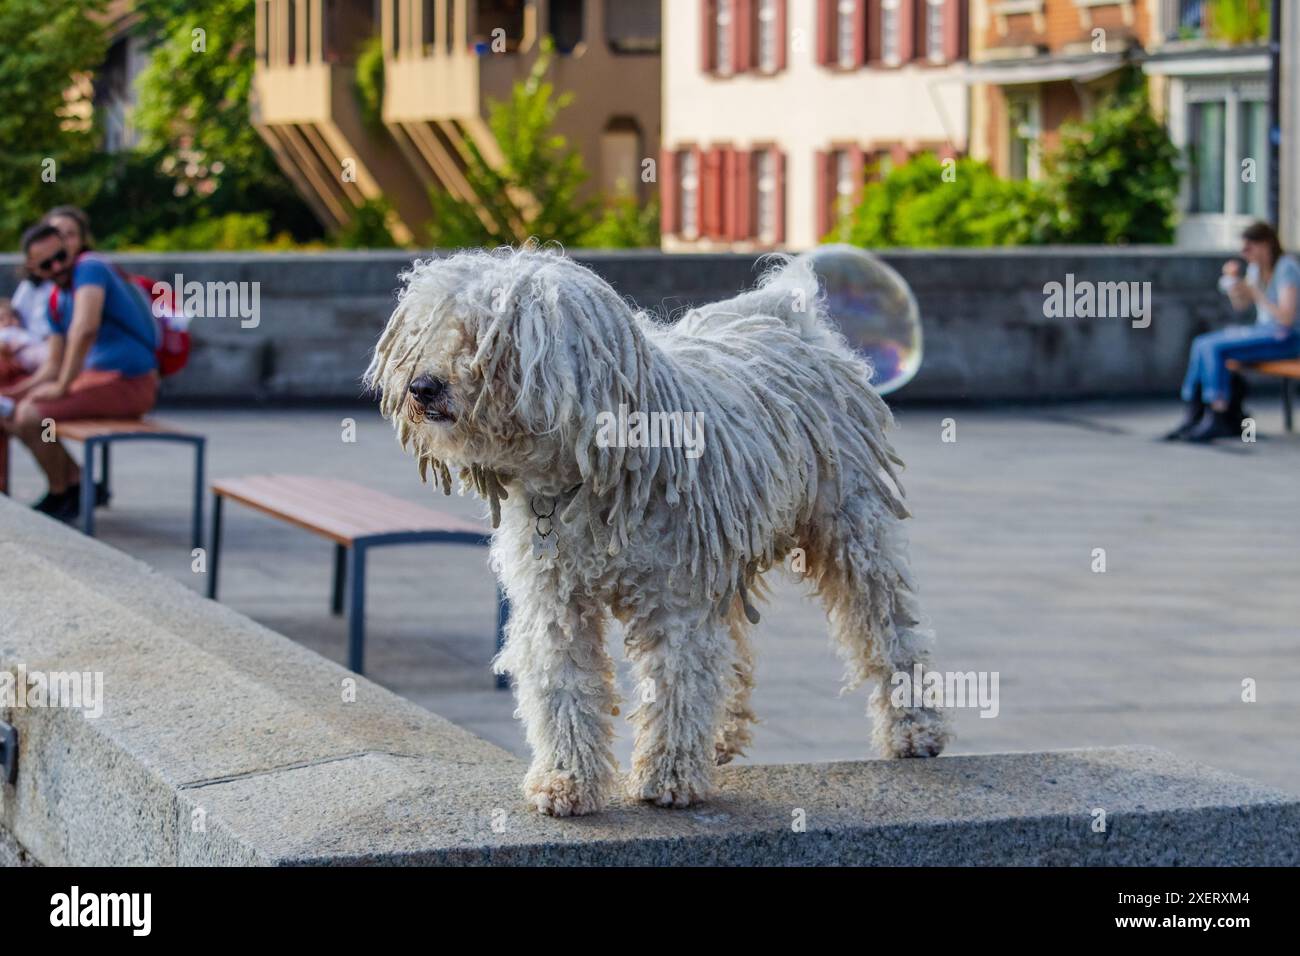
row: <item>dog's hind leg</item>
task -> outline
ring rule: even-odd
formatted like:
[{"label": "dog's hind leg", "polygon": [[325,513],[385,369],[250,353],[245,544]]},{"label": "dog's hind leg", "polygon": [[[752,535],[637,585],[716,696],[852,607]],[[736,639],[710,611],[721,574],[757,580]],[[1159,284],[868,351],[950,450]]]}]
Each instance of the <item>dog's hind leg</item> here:
[{"label": "dog's hind leg", "polygon": [[626,649],[634,668],[638,706],[629,716],[636,729],[629,788],[632,797],[665,806],[684,807],[707,797],[711,791],[717,754],[715,747],[735,670],[736,650],[723,622],[711,611],[706,614],[682,611],[657,610],[626,622]]},{"label": "dog's hind leg", "polygon": [[900,521],[873,496],[866,493],[847,497],[832,513],[821,513],[806,541],[819,591],[827,608],[833,640],[845,664],[848,689],[869,681],[878,682],[867,707],[873,718],[873,743],[883,755],[895,757],[934,756],[941,752],[950,736],[946,714],[938,708],[918,706],[894,706],[889,692],[894,674],[906,674],[910,682],[916,664],[929,671],[932,636],[924,627],[908,569],[907,546]]},{"label": "dog's hind leg", "polygon": [[603,612],[597,605],[574,602],[557,606],[536,599],[517,603],[509,624],[506,645],[494,666],[498,673],[508,672],[515,678],[518,708],[533,756],[524,784],[524,797],[540,811],[553,816],[585,815],[602,809],[612,794],[617,774],[612,748],[612,719],[615,697],[613,664],[604,646]]},{"label": "dog's hind leg", "polygon": [[715,740],[715,758],[718,765],[729,763],[735,756],[742,756],[752,741],[750,727],[757,719],[750,706],[750,699],[754,685],[752,648],[750,642],[749,626],[737,601],[727,623],[735,651],[729,683],[729,696],[725,706],[721,725]]}]

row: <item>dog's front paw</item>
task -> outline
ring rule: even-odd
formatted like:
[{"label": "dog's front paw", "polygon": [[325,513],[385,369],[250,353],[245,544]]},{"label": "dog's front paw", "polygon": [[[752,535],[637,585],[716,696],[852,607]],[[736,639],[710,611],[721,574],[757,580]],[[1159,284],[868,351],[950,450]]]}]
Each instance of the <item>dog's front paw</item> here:
[{"label": "dog's front paw", "polygon": [[559,770],[529,772],[524,785],[525,798],[541,813],[557,817],[578,816],[597,812],[605,807],[608,788],[583,779],[573,771]]},{"label": "dog's front paw", "polygon": [[708,798],[712,790],[711,779],[706,769],[692,770],[686,767],[669,764],[649,764],[643,767],[635,765],[629,780],[629,794],[634,799],[650,802],[663,807],[684,808]]},{"label": "dog's front paw", "polygon": [[895,758],[918,757],[932,757],[940,754],[951,738],[948,717],[944,711],[931,708],[896,708],[882,695],[877,692],[870,700],[873,722],[872,739],[877,750],[885,756]]}]

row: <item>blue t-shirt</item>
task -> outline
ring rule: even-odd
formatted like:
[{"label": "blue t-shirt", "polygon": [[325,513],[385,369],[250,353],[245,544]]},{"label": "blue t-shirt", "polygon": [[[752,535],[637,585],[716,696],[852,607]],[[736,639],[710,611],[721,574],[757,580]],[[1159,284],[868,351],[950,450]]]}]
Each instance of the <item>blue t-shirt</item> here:
[{"label": "blue t-shirt", "polygon": [[144,375],[156,368],[157,327],[143,292],[134,287],[110,264],[94,256],[83,256],[74,266],[71,292],[61,291],[57,315],[49,316],[53,333],[66,337],[74,312],[75,293],[83,287],[96,286],[104,290],[103,314],[97,336],[89,351],[85,364],[87,370],[118,371],[125,377]]},{"label": "blue t-shirt", "polygon": [[[1281,291],[1287,285],[1293,286],[1300,290],[1300,264],[1292,255],[1283,255],[1276,263],[1265,294],[1266,299],[1273,305],[1279,305]],[[1266,324],[1277,323],[1272,314],[1256,304],[1257,324]],[[1247,279],[1253,283],[1258,283],[1259,269],[1252,264],[1247,270]],[[1300,325],[1293,325],[1294,329],[1300,330]]]}]

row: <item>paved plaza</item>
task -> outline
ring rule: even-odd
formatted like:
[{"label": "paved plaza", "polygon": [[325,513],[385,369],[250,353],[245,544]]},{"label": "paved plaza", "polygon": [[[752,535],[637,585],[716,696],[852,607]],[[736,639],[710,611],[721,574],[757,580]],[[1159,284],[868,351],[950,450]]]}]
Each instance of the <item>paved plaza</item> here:
[{"label": "paved plaza", "polygon": [[[949,670],[998,672],[1000,713],[990,720],[971,708],[956,714],[957,754],[1144,743],[1300,793],[1300,437],[1283,434],[1276,397],[1253,402],[1261,431],[1256,444],[1224,443],[1210,448],[1158,444],[1151,439],[1179,414],[1173,403],[1106,403],[987,409],[940,406],[902,409],[895,443],[905,459],[914,565],[940,643],[939,666]],[[378,550],[370,556],[368,673],[375,681],[521,755],[527,750],[509,693],[495,692],[487,665],[492,652],[494,590],[483,549],[416,546]],[[158,417],[209,434],[209,478],[277,472],[343,477],[470,518],[482,512],[474,499],[443,498],[424,485],[373,408],[300,410],[174,410]],[[774,594],[757,632],[759,724],[749,762],[770,763],[860,759],[870,754],[864,689],[839,697],[840,665],[831,651],[822,611],[791,576],[774,575]],[[345,657],[345,621],[328,613],[332,544],[232,504],[226,508],[222,601],[337,662]],[[189,458],[182,448],[127,445],[114,452],[115,500],[98,518],[100,538],[201,592],[205,581],[192,571],[188,534]],[[14,492],[21,501],[38,498],[41,488],[29,456],[14,448]],[[625,766],[630,748],[629,727],[619,718],[618,753]],[[356,420],[356,443],[343,442],[344,419]],[[1242,702],[1244,679],[1256,681],[1256,702]],[[942,442],[945,418],[954,422],[956,442]],[[1105,573],[1094,572],[1096,549],[1104,549]]]}]

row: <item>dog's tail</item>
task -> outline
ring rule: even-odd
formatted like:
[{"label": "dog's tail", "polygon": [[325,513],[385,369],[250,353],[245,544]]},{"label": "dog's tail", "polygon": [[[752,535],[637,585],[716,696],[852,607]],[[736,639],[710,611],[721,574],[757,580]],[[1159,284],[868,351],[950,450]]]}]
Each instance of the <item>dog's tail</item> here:
[{"label": "dog's tail", "polygon": [[825,301],[817,276],[807,259],[797,259],[780,253],[767,257],[771,264],[760,280],[757,288],[730,299],[693,309],[678,324],[682,331],[704,334],[719,329],[737,318],[766,317],[777,318],[795,330],[805,341],[829,345],[835,336],[834,329],[825,312]]}]

